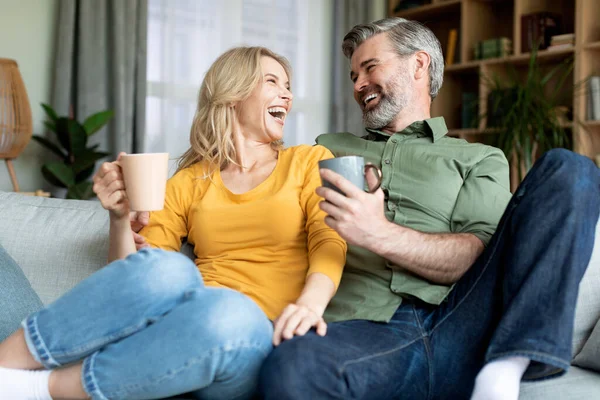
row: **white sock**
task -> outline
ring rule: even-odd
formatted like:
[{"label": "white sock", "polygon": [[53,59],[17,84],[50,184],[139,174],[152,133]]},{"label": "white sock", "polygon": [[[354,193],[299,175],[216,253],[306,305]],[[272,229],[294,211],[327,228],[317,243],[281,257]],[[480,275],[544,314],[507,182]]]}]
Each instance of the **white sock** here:
[{"label": "white sock", "polygon": [[530,363],[530,359],[525,357],[511,357],[495,360],[485,365],[476,377],[475,384],[471,400],[518,400],[521,379]]},{"label": "white sock", "polygon": [[0,399],[21,400],[52,400],[49,391],[49,378],[51,371],[47,370],[30,370],[12,369],[0,367]]}]

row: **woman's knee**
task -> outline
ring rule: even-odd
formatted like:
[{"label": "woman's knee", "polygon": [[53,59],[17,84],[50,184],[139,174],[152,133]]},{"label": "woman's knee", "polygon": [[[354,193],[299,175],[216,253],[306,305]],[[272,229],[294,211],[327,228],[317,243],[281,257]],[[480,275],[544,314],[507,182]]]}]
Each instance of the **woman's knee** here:
[{"label": "woman's knee", "polygon": [[207,288],[198,294],[208,295],[203,307],[209,307],[207,317],[204,322],[206,326],[206,330],[212,336],[226,343],[253,346],[270,350],[273,330],[273,326],[264,313],[255,302],[245,295],[233,290],[221,288]]},{"label": "woman's knee", "polygon": [[130,271],[132,280],[132,284],[137,286],[142,294],[151,298],[178,297],[197,289],[203,285],[201,276],[195,264],[187,257],[180,253],[167,251],[156,249],[143,249],[129,256],[124,260],[125,264],[125,269]]}]

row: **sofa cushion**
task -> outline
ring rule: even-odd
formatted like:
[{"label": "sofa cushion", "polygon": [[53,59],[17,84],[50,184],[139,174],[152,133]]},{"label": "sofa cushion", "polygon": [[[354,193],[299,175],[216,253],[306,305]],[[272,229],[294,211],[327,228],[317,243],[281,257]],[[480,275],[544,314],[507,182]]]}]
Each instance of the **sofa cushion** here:
[{"label": "sofa cushion", "polygon": [[573,365],[594,370],[600,372],[600,320],[596,325],[590,337],[586,342],[582,349],[573,360]]},{"label": "sofa cushion", "polygon": [[0,192],[0,242],[21,268],[44,303],[48,304],[106,263],[108,251],[108,232],[109,224],[108,213],[101,207],[100,202],[57,199],[27,196],[14,193]]},{"label": "sofa cushion", "polygon": [[0,291],[0,343],[19,327],[20,322],[30,314],[42,308],[42,303],[22,271],[12,257],[8,254],[4,248],[0,244],[0,281],[2,288]]},{"label": "sofa cushion", "polygon": [[595,244],[592,256],[589,265],[580,285],[578,299],[576,308],[573,338],[572,354],[575,355],[579,353],[590,336],[600,317],[600,293],[598,289],[600,286],[600,219],[596,227]]},{"label": "sofa cushion", "polygon": [[534,382],[523,382],[521,385],[519,400],[585,400],[598,399],[600,392],[600,375],[595,372],[590,371],[576,367],[571,367],[566,374],[558,378]]}]

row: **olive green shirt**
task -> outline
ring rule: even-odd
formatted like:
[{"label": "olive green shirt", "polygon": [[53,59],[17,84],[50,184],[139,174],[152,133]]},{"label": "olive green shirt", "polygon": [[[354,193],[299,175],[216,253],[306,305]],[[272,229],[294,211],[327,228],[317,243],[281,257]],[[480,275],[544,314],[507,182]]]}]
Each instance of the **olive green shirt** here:
[{"label": "olive green shirt", "polygon": [[[359,155],[382,169],[383,177],[382,186],[385,196],[385,215],[389,221],[426,233],[472,233],[486,245],[493,234],[511,196],[509,188],[509,166],[503,153],[497,148],[445,136],[448,132],[443,118],[439,117],[416,122],[402,131],[391,135],[375,130],[368,130],[368,134],[361,138],[349,133],[324,134],[317,137],[317,143],[330,149],[336,157],[348,155]],[[326,321],[360,319],[388,322],[404,298],[417,298],[434,305],[439,305],[451,291],[451,286],[438,285],[408,272],[376,254],[356,246],[348,246],[346,265],[340,285],[325,314]]]}]

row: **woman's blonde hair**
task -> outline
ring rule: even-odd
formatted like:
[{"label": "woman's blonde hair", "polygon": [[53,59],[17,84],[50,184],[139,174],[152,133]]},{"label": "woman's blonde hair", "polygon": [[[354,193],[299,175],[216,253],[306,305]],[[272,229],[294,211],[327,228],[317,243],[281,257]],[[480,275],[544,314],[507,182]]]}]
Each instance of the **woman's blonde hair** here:
[{"label": "woman's blonde hair", "polygon": [[[222,169],[230,163],[236,163],[236,153],[233,140],[233,127],[236,116],[234,106],[238,102],[246,100],[262,79],[261,57],[265,56],[270,57],[280,63],[291,81],[291,67],[286,58],[275,53],[264,47],[237,47],[229,50],[223,54],[211,65],[203,81],[199,92],[197,109],[193,121],[190,133],[190,148],[179,158],[177,172],[200,161],[206,161],[211,169],[204,174],[210,175],[216,167]],[[281,141],[276,141],[271,144],[275,149],[280,149],[283,145]]]}]

